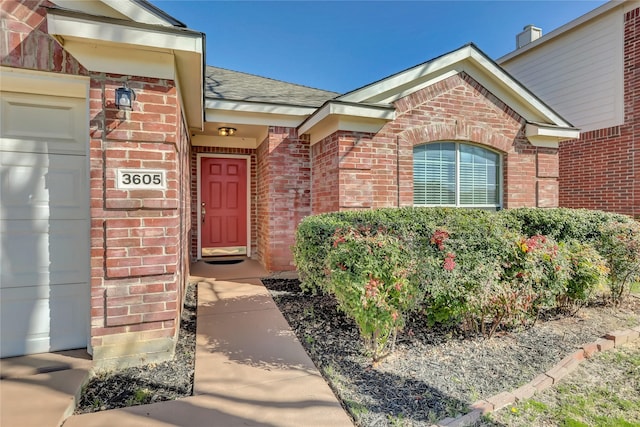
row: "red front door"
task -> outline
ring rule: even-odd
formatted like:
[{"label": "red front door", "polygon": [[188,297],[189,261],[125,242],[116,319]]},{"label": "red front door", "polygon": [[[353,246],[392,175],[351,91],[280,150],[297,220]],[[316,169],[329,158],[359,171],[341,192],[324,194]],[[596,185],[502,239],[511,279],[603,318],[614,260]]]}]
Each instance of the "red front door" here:
[{"label": "red front door", "polygon": [[247,163],[246,159],[230,158],[201,158],[201,234],[202,256],[224,255],[247,254]]}]

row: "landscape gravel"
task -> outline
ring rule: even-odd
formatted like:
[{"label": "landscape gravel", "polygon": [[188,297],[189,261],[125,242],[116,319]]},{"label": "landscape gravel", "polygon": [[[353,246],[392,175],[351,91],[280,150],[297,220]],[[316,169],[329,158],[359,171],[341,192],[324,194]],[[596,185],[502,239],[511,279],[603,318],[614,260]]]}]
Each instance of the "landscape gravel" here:
[{"label": "landscape gravel", "polygon": [[184,308],[181,319],[180,330],[173,360],[117,370],[97,371],[83,389],[75,413],[78,414],[132,406],[176,399],[192,395],[195,359],[196,314],[197,304],[197,288],[195,284],[191,284],[186,288]]},{"label": "landscape gravel", "polygon": [[502,333],[491,339],[465,337],[455,329],[429,328],[423,320],[408,324],[403,334],[399,335],[396,352],[375,368],[365,353],[355,324],[338,310],[335,300],[331,296],[309,294],[301,291],[298,280],[263,279],[265,285],[309,354],[359,426],[380,426],[395,425],[428,426],[446,417],[453,417],[468,412],[468,405],[479,399],[489,397],[500,392],[513,390],[549,369],[569,353],[611,331],[640,324],[640,300],[632,296],[622,307],[597,306],[584,308],[575,315],[570,317],[549,315],[527,330]]}]

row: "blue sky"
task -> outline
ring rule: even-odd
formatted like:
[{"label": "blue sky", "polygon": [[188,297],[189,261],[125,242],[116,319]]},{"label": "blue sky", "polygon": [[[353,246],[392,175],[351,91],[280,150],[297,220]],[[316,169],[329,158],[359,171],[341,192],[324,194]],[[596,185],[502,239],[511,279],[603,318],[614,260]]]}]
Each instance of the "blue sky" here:
[{"label": "blue sky", "polygon": [[355,89],[458,48],[471,41],[495,60],[514,49],[516,36],[528,23],[541,27],[545,34],[605,3],[601,1],[582,0],[578,1],[550,0],[524,1],[260,1],[192,1],[152,0],[152,3],[193,29],[206,33],[207,64],[342,93]]}]

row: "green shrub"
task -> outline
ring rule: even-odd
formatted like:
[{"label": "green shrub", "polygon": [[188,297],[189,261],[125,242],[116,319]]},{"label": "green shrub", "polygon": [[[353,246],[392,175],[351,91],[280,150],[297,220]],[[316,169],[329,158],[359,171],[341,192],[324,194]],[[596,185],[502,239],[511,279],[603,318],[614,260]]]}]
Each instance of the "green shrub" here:
[{"label": "green shrub", "polygon": [[294,261],[301,280],[301,287],[314,293],[319,291],[326,292],[329,286],[330,272],[327,268],[327,260],[332,244],[332,237],[337,229],[346,225],[347,221],[343,219],[337,214],[323,214],[307,217],[301,221],[296,230],[296,243],[293,248]]},{"label": "green shrub", "polygon": [[[575,274],[598,275],[592,281],[607,283],[613,301],[618,302],[623,298],[633,281],[638,280],[640,256],[639,244],[640,232],[638,223],[631,218],[624,215],[594,210],[560,208],[550,209],[520,208],[500,212],[509,227],[527,236],[538,234],[550,236],[560,242],[578,242],[582,244],[590,244],[606,262],[610,274],[597,274],[592,268],[590,272],[579,268]],[[593,254],[584,254],[597,264],[600,260]],[[587,264],[581,263],[583,267],[588,270]],[[575,281],[568,286],[576,285]]]},{"label": "green shrub", "polygon": [[397,332],[403,328],[408,313],[416,307],[420,299],[418,287],[410,279],[413,274],[415,262],[411,254],[406,248],[406,242],[389,234],[383,228],[373,229],[361,226],[357,228],[347,227],[339,229],[334,233],[332,247],[328,259],[331,280],[329,290],[336,298],[339,303],[339,308],[355,321],[375,364],[394,349]]},{"label": "green shrub", "polygon": [[640,224],[633,222],[612,222],[601,227],[602,236],[600,241],[601,245],[599,249],[606,261],[609,269],[609,286],[611,290],[611,296],[614,302],[618,303],[629,290],[632,284],[636,281],[640,281]]},{"label": "green shrub", "polygon": [[578,242],[574,240],[567,243],[568,253],[571,271],[571,275],[567,283],[567,289],[564,298],[560,297],[559,304],[564,307],[575,305],[581,306],[591,298],[595,293],[599,289],[605,285],[609,269],[607,268],[605,260],[591,244]]},{"label": "green shrub", "polygon": [[634,222],[631,218],[618,214],[594,210],[559,208],[548,209],[532,208],[505,209],[499,213],[509,225],[513,229],[526,236],[542,235],[550,237],[559,242],[566,242],[576,240],[585,243],[593,243],[599,241],[601,234],[601,226],[615,221],[625,223]]},{"label": "green shrub", "polygon": [[469,312],[465,323],[473,326],[484,335],[491,337],[499,327],[511,327],[533,323],[541,311],[555,307],[557,301],[566,291],[566,285],[571,273],[568,263],[567,253],[563,245],[559,245],[549,237],[537,235],[529,238],[512,235],[511,242],[505,243],[509,249],[509,257],[503,259],[500,267],[496,268],[473,291],[469,297]]},{"label": "green shrub", "polygon": [[608,285],[615,301],[619,300],[634,281],[640,280],[640,226],[628,217],[597,211],[562,209],[516,209],[493,213],[487,211],[446,208],[416,208],[410,207],[331,213],[304,218],[297,230],[294,257],[304,289],[335,295],[341,309],[356,321],[374,360],[379,360],[393,345],[395,335],[403,326],[408,316],[420,312],[429,323],[460,325],[490,336],[499,328],[533,323],[541,311],[559,306],[566,307],[583,305],[603,283]]},{"label": "green shrub", "polygon": [[454,214],[442,220],[443,226],[434,230],[431,235],[424,236],[417,246],[417,256],[420,261],[419,268],[420,283],[425,292],[424,311],[430,323],[441,323],[456,324],[463,320],[469,320],[469,311],[473,311],[469,304],[469,299],[475,295],[480,287],[489,288],[494,286],[493,282],[497,280],[503,264],[510,256],[509,248],[512,235],[495,215],[484,211],[457,210]]}]

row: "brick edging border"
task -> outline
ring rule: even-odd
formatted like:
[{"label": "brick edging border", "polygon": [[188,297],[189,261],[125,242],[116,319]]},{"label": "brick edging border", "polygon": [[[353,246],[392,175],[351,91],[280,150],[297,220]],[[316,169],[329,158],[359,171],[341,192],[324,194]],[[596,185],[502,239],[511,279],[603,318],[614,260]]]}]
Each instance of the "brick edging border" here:
[{"label": "brick edging border", "polygon": [[485,399],[479,400],[470,405],[471,412],[455,418],[448,417],[439,421],[433,426],[442,427],[461,427],[473,425],[481,416],[498,410],[508,405],[528,399],[534,395],[556,384],[576,368],[582,361],[591,357],[598,352],[603,352],[633,341],[640,338],[640,325],[628,329],[618,330],[607,334],[593,342],[583,345],[580,349],[575,351],[564,358],[553,367],[544,373],[539,375],[528,383],[510,392],[502,392]]}]

